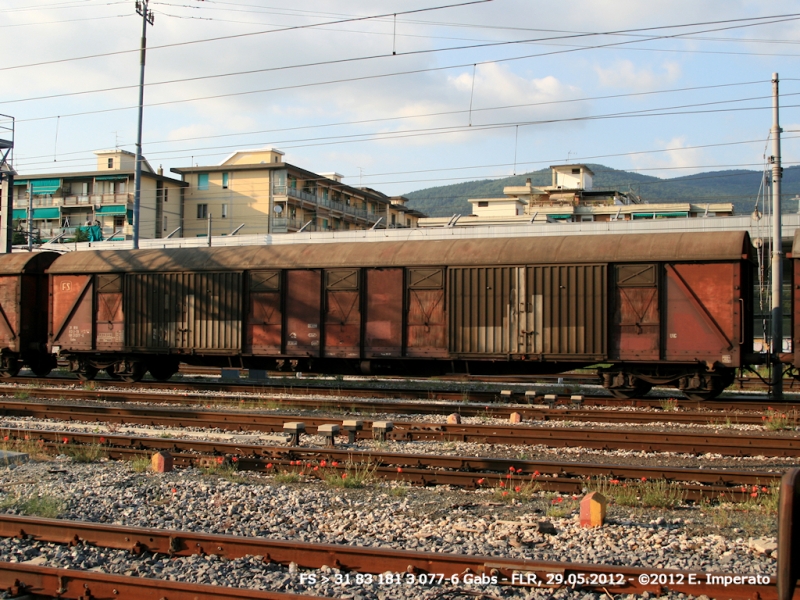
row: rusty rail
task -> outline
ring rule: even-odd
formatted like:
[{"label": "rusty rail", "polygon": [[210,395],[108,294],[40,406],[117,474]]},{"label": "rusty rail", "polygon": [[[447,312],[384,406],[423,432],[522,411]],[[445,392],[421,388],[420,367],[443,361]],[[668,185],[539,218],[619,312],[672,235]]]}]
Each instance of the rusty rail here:
[{"label": "rusty rail", "polygon": [[324,448],[280,447],[247,444],[90,433],[83,434],[25,429],[7,429],[2,434],[12,439],[41,440],[44,446],[60,451],[70,444],[100,444],[111,458],[135,458],[147,453],[164,450],[173,454],[178,466],[210,466],[224,460],[235,461],[239,469],[266,472],[280,472],[281,468],[289,468],[314,476],[313,466],[342,471],[354,465],[371,464],[377,477],[422,485],[452,485],[475,489],[505,486],[509,489],[535,480],[542,489],[572,494],[580,494],[590,477],[602,477],[613,479],[664,479],[681,483],[687,499],[718,498],[722,495],[729,500],[747,500],[752,492],[748,486],[769,486],[778,480],[780,474],[765,472],[607,465],[506,459],[486,457],[461,457]]},{"label": "rusty rail", "polygon": [[[523,406],[491,406],[501,399],[499,391],[465,391],[439,390],[422,387],[368,388],[363,385],[354,385],[348,382],[338,382],[332,386],[330,382],[288,378],[284,385],[264,384],[252,381],[226,382],[176,382],[159,383],[147,381],[132,384],[107,380],[97,380],[93,382],[97,389],[89,390],[67,389],[57,393],[52,390],[42,390],[50,398],[67,397],[113,401],[126,400],[130,392],[103,388],[110,387],[138,390],[137,401],[164,402],[164,394],[153,393],[150,397],[141,390],[170,390],[169,402],[189,404],[209,404],[209,397],[197,391],[204,389],[219,392],[258,394],[264,399],[292,407],[320,408],[321,405],[342,408],[351,407],[353,397],[366,399],[363,403],[371,410],[389,412],[411,412],[436,414],[457,409],[465,416],[485,415],[507,417],[510,413],[531,410]],[[800,402],[775,403],[770,401],[756,402],[751,400],[733,401],[727,399],[699,402],[677,397],[678,407],[705,408],[723,411],[765,411],[768,406],[781,411],[800,410]],[[605,396],[585,396],[583,406],[645,407],[659,408],[665,399],[653,398],[621,400]],[[73,388],[77,382],[73,377],[55,377],[44,379],[28,377],[4,379],[5,384],[0,386],[0,390],[12,394],[18,390],[14,383],[55,386]],[[277,395],[326,396],[325,400],[297,398],[276,398]],[[443,404],[428,406],[402,400],[427,400]],[[569,404],[569,395],[565,393],[559,396],[560,405]],[[223,404],[232,400],[222,397],[213,399],[215,404]],[[525,402],[524,396],[517,393],[513,399],[519,402]],[[374,398],[392,398],[382,403]]]},{"label": "rusty rail", "polygon": [[[543,445],[551,447],[583,447],[602,450],[621,449],[655,452],[710,453],[737,456],[800,456],[800,437],[747,433],[729,434],[723,433],[663,432],[657,433],[633,429],[561,428],[514,425],[515,426],[431,423],[419,422],[398,422],[387,438],[400,441],[435,440],[500,444]],[[88,412],[83,408],[59,407],[48,411],[44,416],[69,420],[78,419],[92,422],[103,421],[94,412],[117,422],[127,422],[176,426],[201,426],[205,423],[235,431],[256,430],[270,432],[281,431],[283,422],[292,419],[248,413],[216,413],[204,411],[176,411],[172,409],[147,408],[140,412],[135,409],[94,407]],[[37,410],[34,403],[5,403],[7,409],[0,409],[1,414],[31,415]],[[314,433],[319,425],[327,423],[340,423],[335,419],[311,417],[303,419],[309,432]],[[365,421],[361,437],[371,437],[371,421]]]},{"label": "rusty rail", "polygon": [[734,576],[715,572],[718,584],[708,580],[707,573],[641,568],[612,565],[597,565],[422,552],[275,540],[237,536],[206,534],[182,531],[134,528],[82,522],[2,515],[0,519],[0,536],[30,538],[43,542],[69,544],[87,543],[95,546],[128,550],[135,553],[149,552],[166,554],[170,556],[189,556],[195,554],[218,554],[230,559],[245,556],[261,555],[265,561],[287,565],[292,561],[302,568],[316,569],[326,565],[348,571],[375,574],[388,572],[418,575],[434,574],[448,580],[455,577],[461,582],[466,574],[494,578],[501,585],[523,585],[549,582],[551,587],[563,587],[631,594],[671,592],[746,600],[758,597],[762,600],[778,600],[776,579],[763,577],[769,582],[724,585],[722,578]]},{"label": "rusty rail", "polygon": [[[225,411],[206,409],[147,407],[141,408],[37,402],[0,400],[0,414],[10,416],[39,416],[46,415],[58,419],[85,418],[78,415],[85,414],[93,421],[96,415],[102,415],[108,420],[119,422],[121,416],[130,418],[132,422],[148,422],[135,420],[151,416],[167,424],[169,419],[192,418],[199,421],[218,422],[223,421],[228,425],[235,424],[242,429],[248,429],[250,425],[278,424],[285,416],[251,412],[258,409],[258,400],[249,401],[242,399],[232,406],[233,410]],[[529,422],[566,421],[581,421],[611,423],[683,423],[717,425],[729,422],[737,424],[763,424],[764,415],[758,414],[727,414],[704,411],[658,411],[628,411],[595,409],[589,410],[579,410],[567,408],[520,408],[508,411],[520,413]],[[56,397],[62,401],[66,395],[62,392],[25,390],[35,398],[50,399]],[[310,420],[321,423],[337,423],[338,419],[314,417]],[[417,421],[402,421],[407,425],[425,427],[433,424]],[[85,401],[85,393],[76,390],[67,395]],[[452,408],[452,412],[461,413],[461,407],[444,407],[443,409]],[[288,420],[309,420],[295,415]],[[129,400],[136,400],[136,393],[129,393]],[[168,400],[162,395],[160,402]],[[800,411],[796,418],[800,419]]]},{"label": "rusty rail", "polygon": [[296,594],[176,582],[167,580],[105,574],[71,569],[62,569],[15,563],[0,562],[0,587],[6,590],[12,598],[17,597],[30,599],[36,597],[82,600],[109,598],[124,600],[196,600],[200,598],[211,600],[242,599],[265,600],[319,600],[320,597]]},{"label": "rusty rail", "polygon": [[800,574],[800,469],[793,469],[784,475],[781,482],[779,512],[777,589],[780,600],[789,600],[794,594]]}]

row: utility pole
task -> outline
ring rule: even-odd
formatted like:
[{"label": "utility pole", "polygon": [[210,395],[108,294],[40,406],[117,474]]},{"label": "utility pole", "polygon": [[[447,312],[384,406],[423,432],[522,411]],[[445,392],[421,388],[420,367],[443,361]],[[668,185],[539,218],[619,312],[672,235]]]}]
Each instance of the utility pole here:
[{"label": "utility pole", "polygon": [[147,24],[154,25],[154,13],[148,9],[149,0],[136,0],[136,13],[142,16],[142,31],[140,51],[140,73],[136,154],[133,220],[133,248],[138,250],[139,244],[140,210],[142,158],[142,130],[144,86]]},{"label": "utility pole", "polygon": [[782,241],[781,218],[781,181],[782,175],[780,137],[781,129],[779,125],[779,80],[778,73],[773,73],[772,80],[773,102],[773,125],[771,131],[773,146],[773,152],[770,161],[772,165],[772,187],[773,233],[771,263],[772,287],[772,304],[771,308],[772,324],[772,390],[773,398],[777,401],[783,401],[782,365],[778,357],[782,351],[783,333],[782,288]]}]

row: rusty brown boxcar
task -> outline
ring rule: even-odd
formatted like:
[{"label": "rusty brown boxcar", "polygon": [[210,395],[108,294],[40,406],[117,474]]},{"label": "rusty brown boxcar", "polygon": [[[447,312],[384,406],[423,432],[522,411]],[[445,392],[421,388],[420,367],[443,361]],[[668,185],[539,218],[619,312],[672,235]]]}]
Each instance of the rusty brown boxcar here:
[{"label": "rusty brown boxcar", "polygon": [[157,379],[169,378],[181,360],[196,364],[336,372],[404,372],[537,373],[600,364],[603,384],[620,398],[646,392],[654,384],[672,384],[697,397],[713,397],[728,385],[752,345],[750,314],[750,241],[745,232],[720,232],[368,242],[73,253],[59,258],[49,270],[51,295],[50,344],[81,377],[92,377],[101,367],[118,377],[135,381],[148,369]]},{"label": "rusty brown boxcar", "polygon": [[46,268],[58,257],[58,253],[49,252],[5,254],[0,256],[0,377],[15,377],[24,363],[38,376],[46,376],[55,365],[55,360],[47,353],[47,326],[45,317],[48,305]]}]

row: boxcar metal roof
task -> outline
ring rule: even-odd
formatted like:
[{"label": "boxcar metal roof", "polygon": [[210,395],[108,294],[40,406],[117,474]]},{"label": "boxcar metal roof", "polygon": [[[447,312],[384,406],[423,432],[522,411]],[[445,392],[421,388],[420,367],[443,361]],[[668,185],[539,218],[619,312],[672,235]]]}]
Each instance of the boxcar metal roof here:
[{"label": "boxcar metal roof", "polygon": [[15,275],[25,273],[41,273],[60,255],[55,252],[20,252],[22,253],[0,254],[0,275]]},{"label": "boxcar metal roof", "polygon": [[640,234],[621,234],[545,237],[473,239],[355,243],[310,244],[205,248],[153,249],[126,251],[75,252],[61,256],[49,269],[50,273],[86,273],[158,271],[163,272],[303,268],[423,266],[458,266],[669,261],[739,260],[749,253],[750,245],[748,232],[727,232]]}]

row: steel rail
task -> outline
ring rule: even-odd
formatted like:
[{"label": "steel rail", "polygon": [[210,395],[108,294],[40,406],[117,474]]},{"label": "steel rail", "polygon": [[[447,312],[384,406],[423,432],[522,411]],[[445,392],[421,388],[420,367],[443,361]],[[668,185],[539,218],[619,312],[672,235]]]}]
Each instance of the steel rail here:
[{"label": "steel rail", "polygon": [[235,463],[239,469],[276,473],[285,468],[311,476],[321,476],[332,471],[344,472],[356,465],[370,467],[376,477],[421,485],[451,485],[475,489],[496,487],[511,490],[518,486],[535,484],[537,488],[571,494],[583,493],[591,477],[612,480],[663,479],[680,483],[686,498],[690,500],[724,497],[731,500],[747,500],[752,492],[752,486],[770,486],[779,479],[780,473],[768,472],[630,466],[522,460],[485,457],[459,457],[326,448],[282,447],[121,435],[79,434],[69,432],[11,429],[2,431],[2,435],[11,439],[41,440],[43,446],[62,451],[71,444],[100,444],[110,458],[135,458],[152,452],[165,451],[172,454],[177,465],[208,467],[222,462]]},{"label": "steel rail", "polygon": [[[441,414],[447,412],[456,412],[463,416],[481,416],[507,419],[514,412],[519,413],[522,418],[529,421],[570,420],[583,420],[601,422],[652,422],[662,419],[678,422],[715,425],[731,423],[754,424],[763,422],[764,415],[728,414],[720,412],[696,412],[688,413],[680,411],[642,412],[611,410],[578,410],[566,408],[545,409],[522,406],[504,406],[460,403],[450,404],[437,402],[425,404],[418,402],[351,400],[321,400],[305,398],[263,398],[247,396],[232,398],[221,397],[212,398],[200,393],[180,393],[170,387],[171,394],[142,391],[138,389],[126,390],[25,388],[23,393],[36,398],[55,400],[93,400],[103,402],[144,402],[157,404],[220,405],[245,406],[265,401],[286,408],[317,410],[346,410],[352,412],[378,412],[394,414]],[[0,394],[18,395],[21,390],[16,386],[0,385]]]},{"label": "steel rail", "polygon": [[0,562],[0,587],[9,592],[11,598],[25,598],[42,597],[81,600],[108,598],[128,600],[196,600],[200,598],[212,600],[240,599],[267,600],[320,600],[321,597],[297,594],[177,582],[164,579],[143,578],[138,576],[113,575],[73,569],[63,569],[16,563]]},{"label": "steel rail", "polygon": [[[737,433],[656,432],[631,429],[605,429],[586,427],[541,427],[525,425],[435,424],[420,422],[397,422],[394,431],[387,435],[390,439],[407,441],[430,440],[456,441],[501,444],[543,445],[551,447],[581,447],[604,450],[621,449],[654,452],[709,453],[738,456],[800,456],[800,437],[781,436],[746,432]],[[52,417],[58,413],[66,420],[78,419],[93,422],[112,419],[116,422],[132,422],[180,427],[209,425],[240,431],[257,429],[263,431],[280,431],[287,418],[239,412],[235,414],[200,411],[176,411],[172,409],[148,408],[143,416],[134,409],[97,407],[88,412],[82,408],[71,409],[66,407],[54,409],[45,416]],[[0,409],[0,414],[33,414],[36,410],[34,404],[4,402],[10,412]],[[337,419],[312,417],[303,419],[312,433],[320,424],[339,423]],[[371,432],[372,421],[364,420],[368,436]]]},{"label": "steel rail", "polygon": [[[455,576],[462,582],[465,575],[496,577],[500,585],[512,585],[530,575],[545,583],[559,581],[577,583],[573,587],[587,590],[604,588],[615,593],[641,594],[645,591],[659,595],[667,590],[695,596],[699,594],[743,600],[758,597],[762,600],[777,599],[776,578],[770,577],[767,584],[730,586],[708,583],[706,573],[607,565],[598,565],[423,552],[331,544],[316,544],[238,536],[207,534],[184,531],[136,528],[72,521],[2,515],[0,519],[0,536],[26,538],[48,543],[75,544],[85,543],[96,546],[127,550],[135,553],[150,552],[172,556],[189,556],[197,554],[217,554],[230,559],[245,556],[263,556],[265,562],[287,565],[294,561],[300,568],[317,569],[326,565],[345,571],[377,575],[388,571],[416,576],[432,574],[447,579]],[[664,574],[665,584],[660,583],[649,583],[650,576]],[[578,584],[581,575],[585,583],[594,579],[596,585]],[[688,584],[691,574],[699,582],[694,585]],[[615,575],[613,583],[609,584],[608,575]]]},{"label": "steel rail", "polygon": [[[527,421],[577,421],[607,423],[674,423],[716,425],[732,423],[739,424],[763,424],[765,416],[756,414],[743,414],[727,415],[705,412],[665,411],[655,412],[608,410],[597,409],[591,410],[578,410],[567,408],[522,408],[516,409],[511,408],[508,413],[517,412]],[[46,406],[50,414],[76,414],[81,411],[75,405],[53,404],[0,400],[0,414],[23,416],[25,407],[30,411],[26,414],[32,416],[45,410],[39,406]],[[117,415],[127,414],[134,419],[150,410],[154,415],[175,409],[153,408],[123,408],[98,407],[94,405],[83,405],[87,411],[91,409],[112,419]],[[26,390],[26,394],[31,394],[37,399],[53,399],[64,400],[68,396],[73,399],[86,400],[86,394],[80,390],[70,390],[66,395],[63,391],[43,390]],[[196,420],[213,420],[222,415],[226,421],[236,421],[236,414],[248,415],[253,414],[239,411],[224,413],[204,410],[192,413],[185,409],[181,414],[193,414]],[[136,399],[136,392],[121,392],[115,395],[117,400],[125,399],[129,402]],[[257,404],[259,400],[255,399],[250,403],[245,400],[239,400],[238,407],[250,408],[250,404]],[[438,406],[460,414],[463,407]],[[248,422],[249,417],[243,415],[238,421],[244,423]],[[264,419],[278,419],[278,416],[264,416]],[[167,399],[161,394],[161,404]],[[429,407],[424,407],[426,412],[430,412]],[[234,409],[238,404],[230,403]],[[52,418],[64,418],[59,415]],[[258,410],[257,405],[251,410]],[[366,408],[372,407],[371,402]]]},{"label": "steel rail", "polygon": [[[333,386],[331,382],[287,378],[285,385],[265,384],[256,380],[236,382],[191,382],[173,381],[162,383],[147,381],[132,383],[107,380],[96,380],[91,383],[96,389],[83,389],[84,398],[115,401],[125,397],[120,388],[139,390],[140,401],[164,402],[163,394],[153,393],[151,400],[141,390],[169,390],[172,403],[208,403],[210,398],[198,391],[204,389],[217,392],[256,394],[272,402],[298,407],[318,408],[322,405],[350,406],[355,398],[368,399],[370,408],[392,412],[439,413],[444,403],[451,403],[451,408],[459,408],[465,416],[487,415],[507,417],[510,413],[533,410],[523,405],[503,406],[491,406],[504,399],[499,390],[488,392],[439,390],[427,388],[371,388],[356,386],[349,382],[338,382]],[[786,412],[800,409],[800,403],[785,403],[722,400],[718,399],[702,402],[693,401],[683,398],[675,398],[678,407],[706,408],[722,411],[764,411],[769,407]],[[44,379],[29,377],[4,379],[6,384],[0,386],[0,391],[12,394],[20,389],[12,384],[74,388],[79,382],[71,377],[55,377]],[[660,408],[665,399],[653,398],[622,400],[604,396],[584,396],[583,406],[596,406]],[[325,400],[296,398],[278,398],[279,395],[302,396],[326,396]],[[404,400],[427,400],[441,404],[427,408],[418,402],[401,402]],[[558,400],[561,405],[569,404],[569,394],[561,393]],[[82,390],[67,389],[63,395],[73,397]],[[222,397],[213,399],[215,403],[224,404],[232,399]],[[523,394],[517,392],[513,399],[526,402]],[[382,403],[374,398],[393,398]],[[54,394],[54,390],[42,390]]]}]

